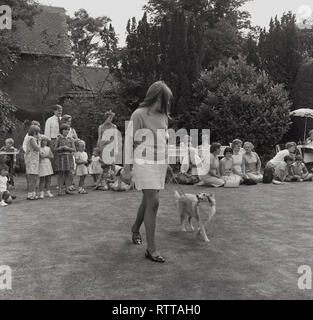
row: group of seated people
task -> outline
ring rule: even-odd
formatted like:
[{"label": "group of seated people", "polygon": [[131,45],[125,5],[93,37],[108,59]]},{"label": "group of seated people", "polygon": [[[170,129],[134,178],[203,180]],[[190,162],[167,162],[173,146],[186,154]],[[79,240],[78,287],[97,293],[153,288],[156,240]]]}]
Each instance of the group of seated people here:
[{"label": "group of seated people", "polygon": [[263,171],[260,156],[254,151],[254,145],[250,142],[243,143],[240,139],[235,139],[230,146],[225,148],[221,159],[221,151],[222,145],[219,143],[213,143],[210,147],[210,152],[205,154],[201,154],[202,147],[196,148],[192,147],[190,141],[189,148],[191,149],[190,156],[190,163],[183,159],[180,170],[180,175],[192,175],[191,171],[192,167],[196,168],[197,181],[193,181],[201,186],[220,187],[237,187],[241,184],[254,185],[261,182],[266,183],[282,184],[284,182],[293,182],[312,181],[313,174],[309,173],[303,161],[302,156],[298,153],[296,142],[291,142],[287,143],[285,149],[277,153],[274,158],[267,163]]}]

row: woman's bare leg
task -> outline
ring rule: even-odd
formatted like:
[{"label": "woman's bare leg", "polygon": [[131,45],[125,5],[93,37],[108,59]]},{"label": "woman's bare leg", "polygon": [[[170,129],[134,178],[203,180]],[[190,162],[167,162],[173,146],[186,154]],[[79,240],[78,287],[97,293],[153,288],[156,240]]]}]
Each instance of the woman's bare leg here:
[{"label": "woman's bare leg", "polygon": [[156,190],[143,190],[144,195],[146,200],[146,208],[144,216],[144,221],[146,232],[147,244],[147,248],[148,252],[152,255],[155,255],[157,250],[156,247],[155,235],[156,227],[156,219],[159,206],[159,192]]},{"label": "woman's bare leg", "polygon": [[139,232],[141,226],[144,221],[144,217],[146,208],[146,202],[145,195],[143,192],[143,195],[141,203],[138,209],[137,214],[136,220],[132,228],[132,232]]}]

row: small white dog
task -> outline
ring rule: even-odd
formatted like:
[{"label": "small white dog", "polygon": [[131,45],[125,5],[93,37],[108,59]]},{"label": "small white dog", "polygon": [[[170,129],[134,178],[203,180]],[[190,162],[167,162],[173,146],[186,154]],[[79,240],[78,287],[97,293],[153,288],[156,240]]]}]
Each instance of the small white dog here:
[{"label": "small white dog", "polygon": [[[198,233],[201,233],[203,237],[205,242],[209,242],[209,240],[206,233],[205,226],[212,219],[216,212],[216,202],[214,194],[201,193],[196,195],[192,194],[186,194],[182,195],[177,191],[175,191],[175,196],[177,208],[177,211],[180,217],[181,221],[181,225],[182,231],[186,232],[185,221],[188,216],[188,221],[193,232],[194,230],[191,219],[193,218],[197,221],[199,226]],[[207,212],[207,218],[205,222],[203,222],[200,216],[199,211],[199,202],[205,202],[209,204],[210,208]]]}]

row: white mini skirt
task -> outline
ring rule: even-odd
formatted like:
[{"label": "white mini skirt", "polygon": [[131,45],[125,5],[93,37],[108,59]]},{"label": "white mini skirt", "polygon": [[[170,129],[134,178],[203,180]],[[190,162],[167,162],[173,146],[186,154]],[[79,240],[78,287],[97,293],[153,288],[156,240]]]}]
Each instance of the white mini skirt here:
[{"label": "white mini skirt", "polygon": [[133,168],[133,173],[135,184],[136,190],[163,190],[165,186],[165,182],[167,170],[167,164],[155,164],[145,163],[139,164],[135,162]]}]

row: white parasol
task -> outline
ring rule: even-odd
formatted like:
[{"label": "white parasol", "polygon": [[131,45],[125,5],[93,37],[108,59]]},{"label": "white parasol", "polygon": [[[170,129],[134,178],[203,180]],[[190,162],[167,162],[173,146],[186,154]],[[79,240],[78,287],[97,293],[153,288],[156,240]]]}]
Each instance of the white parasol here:
[{"label": "white parasol", "polygon": [[302,109],[295,110],[290,113],[290,116],[301,117],[305,118],[304,138],[304,142],[306,137],[307,124],[307,120],[308,118],[312,118],[313,120],[313,109],[305,108],[300,108]]}]

